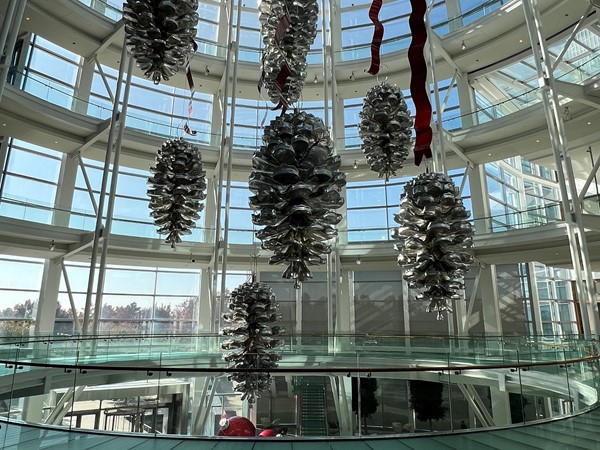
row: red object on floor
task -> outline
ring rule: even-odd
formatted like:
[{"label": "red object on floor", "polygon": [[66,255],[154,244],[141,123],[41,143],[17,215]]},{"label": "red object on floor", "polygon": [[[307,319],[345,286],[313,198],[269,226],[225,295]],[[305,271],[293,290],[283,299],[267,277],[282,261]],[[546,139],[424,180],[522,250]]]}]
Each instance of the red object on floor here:
[{"label": "red object on floor", "polygon": [[278,433],[277,432],[275,429],[270,428],[262,431],[259,435],[261,437],[276,437]]},{"label": "red object on floor", "polygon": [[249,419],[239,416],[235,416],[231,417],[223,417],[220,422],[220,429],[218,433],[219,436],[240,437],[252,437],[256,436],[256,427]]}]

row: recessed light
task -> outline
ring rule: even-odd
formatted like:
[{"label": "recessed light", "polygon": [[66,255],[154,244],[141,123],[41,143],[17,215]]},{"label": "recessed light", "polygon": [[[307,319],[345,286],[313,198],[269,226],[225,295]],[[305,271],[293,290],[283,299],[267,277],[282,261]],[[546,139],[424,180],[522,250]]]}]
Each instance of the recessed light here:
[{"label": "recessed light", "polygon": [[30,17],[26,17],[26,21],[29,21],[30,19]]},{"label": "recessed light", "polygon": [[488,156],[492,156],[492,154],[490,153],[488,153]]},{"label": "recessed light", "polygon": [[6,126],[6,123],[1,124],[4,126]]},{"label": "recessed light", "polygon": [[523,39],[519,39],[519,41],[517,42],[522,43],[523,41]]},{"label": "recessed light", "polygon": [[58,141],[55,140],[54,143],[57,144],[58,144]]},{"label": "recessed light", "polygon": [[588,120],[587,125],[591,125],[591,122],[589,121]]},{"label": "recessed light", "polygon": [[536,139],[536,143],[539,143],[541,141],[538,139]]}]

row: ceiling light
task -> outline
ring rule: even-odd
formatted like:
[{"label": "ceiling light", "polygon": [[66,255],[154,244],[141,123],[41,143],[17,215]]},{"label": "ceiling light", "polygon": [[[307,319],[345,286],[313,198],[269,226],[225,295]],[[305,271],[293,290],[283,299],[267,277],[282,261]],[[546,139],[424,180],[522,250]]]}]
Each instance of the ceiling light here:
[{"label": "ceiling light", "polygon": [[538,139],[536,139],[536,143],[539,143],[541,141]]},{"label": "ceiling light", "polygon": [[209,67],[207,65],[204,72],[205,77],[206,75],[207,77],[210,73]]},{"label": "ceiling light", "polygon": [[519,43],[523,43],[523,39],[519,39],[518,43],[519,41]]},{"label": "ceiling light", "polygon": [[461,46],[461,50],[463,50],[463,51],[467,49],[465,48],[467,48],[465,43],[466,42],[462,41]]},{"label": "ceiling light", "polygon": [[28,21],[30,20],[30,17],[27,17],[25,18],[27,22]]},{"label": "ceiling light", "polygon": [[587,125],[591,125],[591,121],[589,121],[588,120]]},{"label": "ceiling light", "polygon": [[352,71],[350,77],[348,78],[352,81],[355,81],[355,76],[354,71]]},{"label": "ceiling light", "polygon": [[358,164],[356,160],[355,160],[353,164],[353,168],[356,169],[358,169]]},{"label": "ceiling light", "polygon": [[52,253],[54,251],[56,247],[55,246],[55,241],[53,240],[52,239],[49,249]]},{"label": "ceiling light", "polygon": [[318,78],[316,74],[315,75],[313,81],[314,84],[317,84],[318,82]]},{"label": "ceiling light", "polygon": [[54,144],[58,144],[58,140],[57,142],[55,139]]},{"label": "ceiling light", "polygon": [[359,255],[356,259],[356,264],[359,265],[362,263],[361,258]]}]

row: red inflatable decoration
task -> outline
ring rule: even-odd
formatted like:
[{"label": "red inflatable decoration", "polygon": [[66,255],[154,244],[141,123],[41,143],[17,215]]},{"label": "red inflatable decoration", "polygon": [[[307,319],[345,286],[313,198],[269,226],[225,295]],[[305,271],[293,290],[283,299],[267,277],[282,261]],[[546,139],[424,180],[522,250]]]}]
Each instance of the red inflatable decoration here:
[{"label": "red inflatable decoration", "polygon": [[220,422],[220,429],[218,433],[219,436],[238,437],[252,437],[256,436],[256,429],[254,424],[248,419],[244,417],[238,416],[228,417],[224,415]]},{"label": "red inflatable decoration", "polygon": [[278,434],[277,430],[272,428],[269,428],[264,430],[258,435],[261,437],[276,437]]}]

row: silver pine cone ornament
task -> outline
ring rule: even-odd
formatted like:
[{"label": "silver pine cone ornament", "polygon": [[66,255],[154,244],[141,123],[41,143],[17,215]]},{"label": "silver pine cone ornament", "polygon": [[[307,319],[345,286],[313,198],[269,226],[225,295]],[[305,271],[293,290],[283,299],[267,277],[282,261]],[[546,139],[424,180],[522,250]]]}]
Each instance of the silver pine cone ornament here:
[{"label": "silver pine cone ornament", "polygon": [[198,6],[198,0],[126,0],[123,6],[123,19],[125,24],[126,44],[128,50],[135,59],[137,64],[147,77],[152,79],[155,84],[159,84],[161,80],[168,80],[182,67],[186,65],[189,55],[193,50],[199,16],[197,12]]},{"label": "silver pine cone ornament", "polygon": [[399,251],[398,262],[404,269],[404,278],[408,283],[410,288],[424,288],[423,292],[417,295],[417,299],[426,300],[430,302],[427,312],[437,312],[437,320],[443,320],[445,311],[452,312],[449,300],[460,299],[459,290],[464,289],[464,277],[474,259],[470,251],[473,243],[473,232],[471,223],[467,221],[470,214],[464,206],[458,191],[451,178],[441,173],[425,173],[408,182],[401,200],[399,213],[394,215],[394,219],[400,226],[394,230],[393,237],[401,241],[394,246]]},{"label": "silver pine cone ornament", "polygon": [[332,141],[321,119],[301,111],[276,117],[265,129],[263,144],[253,157],[253,171],[250,176],[249,189],[254,195],[248,200],[253,211],[253,224],[265,227],[255,234],[262,242],[262,248],[273,252],[269,264],[288,264],[282,277],[295,280],[295,287],[299,287],[301,282],[313,276],[307,266],[326,263],[323,255],[331,252],[330,240],[338,235],[335,226],[341,221],[342,216],[332,211],[342,206],[344,202],[339,190],[346,184],[345,174],[339,171],[341,160],[338,155],[334,155]]},{"label": "silver pine cone ornament", "polygon": [[359,135],[363,142],[361,148],[372,171],[377,172],[380,177],[387,180],[403,167],[404,162],[412,148],[411,128],[413,124],[409,110],[400,89],[386,82],[377,85],[370,89],[363,101],[363,108],[359,115],[361,120],[359,126]]},{"label": "silver pine cone ornament", "polygon": [[284,341],[277,337],[284,333],[284,329],[275,324],[282,318],[278,313],[279,306],[269,285],[254,281],[249,281],[234,289],[229,298],[228,307],[230,312],[223,314],[224,321],[232,325],[223,329],[220,333],[230,338],[220,345],[225,352],[224,360],[231,363],[230,369],[252,369],[252,371],[232,372],[228,377],[234,384],[234,391],[243,393],[242,400],[246,399],[252,404],[258,396],[258,393],[267,390],[270,384],[270,378],[269,370],[277,367],[280,355],[272,350],[283,345]]},{"label": "silver pine cone ornament", "polygon": [[158,151],[154,167],[149,168],[152,175],[148,180],[149,188],[147,192],[150,198],[151,216],[158,227],[158,234],[167,234],[166,242],[171,244],[173,248],[181,241],[181,235],[190,235],[200,216],[199,214],[205,206],[200,202],[206,198],[206,173],[203,169],[201,156],[197,147],[186,142],[183,138],[172,140],[167,140]]},{"label": "silver pine cone ornament", "polygon": [[261,70],[263,74],[261,82],[267,91],[267,95],[273,103],[281,103],[287,106],[295,102],[299,99],[307,74],[307,54],[317,34],[317,26],[318,8],[316,0],[263,0],[259,6],[261,31],[264,47],[261,63]]}]

